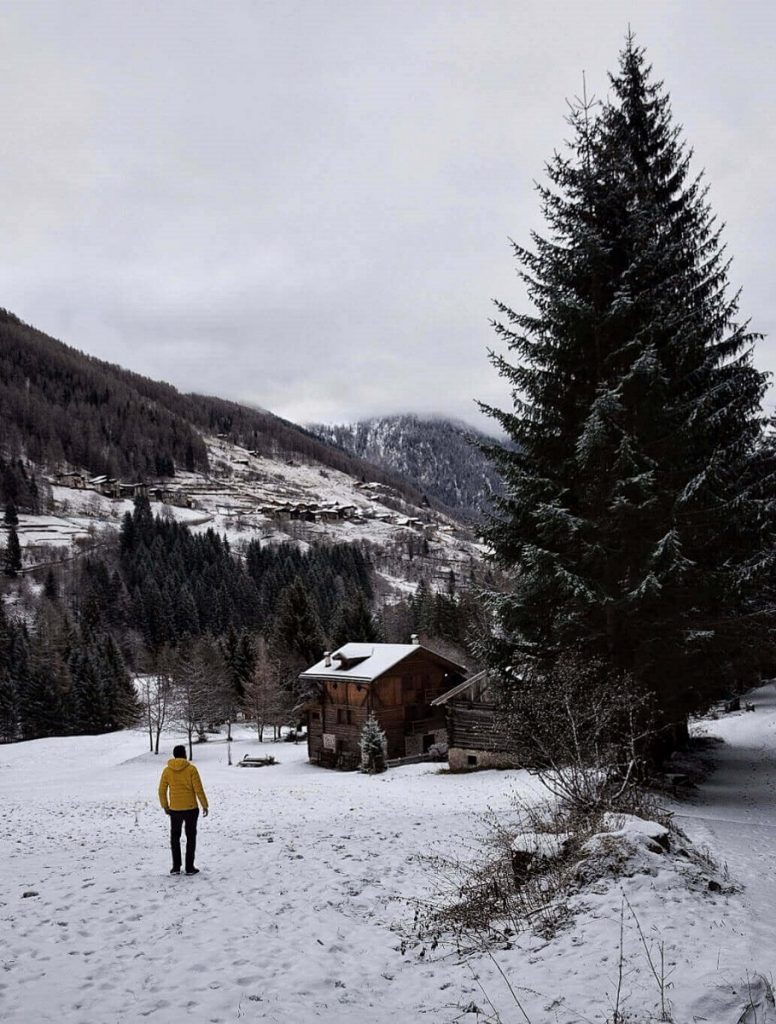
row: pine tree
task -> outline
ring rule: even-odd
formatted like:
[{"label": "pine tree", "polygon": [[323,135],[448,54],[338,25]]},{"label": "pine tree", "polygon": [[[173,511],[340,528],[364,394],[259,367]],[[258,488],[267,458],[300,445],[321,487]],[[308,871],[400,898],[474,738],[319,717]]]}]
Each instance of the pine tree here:
[{"label": "pine tree", "polygon": [[361,770],[369,774],[382,773],[385,769],[386,736],[374,715],[370,713],[363,727],[360,738],[361,764]]},{"label": "pine tree", "polygon": [[352,600],[341,604],[333,616],[330,632],[332,647],[338,647],[348,642],[376,643],[382,641],[382,633],[380,625],[370,608],[369,603],[363,593],[359,592]]},{"label": "pine tree", "polygon": [[22,566],[22,562],[21,549],[16,529],[11,526],[8,531],[8,536],[4,556],[3,570],[5,575],[12,578],[16,577],[21,570]]},{"label": "pine tree", "polygon": [[18,697],[14,683],[9,673],[0,671],[0,743],[11,742],[17,738],[18,728]]},{"label": "pine tree", "polygon": [[53,602],[57,601],[59,596],[59,586],[56,577],[52,568],[49,568],[47,572],[44,584],[43,593],[46,599]]},{"label": "pine tree", "polygon": [[15,645],[13,674],[18,700],[18,711],[20,730],[23,740],[66,734],[67,718],[61,694],[51,674],[51,666],[41,659],[30,657],[27,639],[19,635]]},{"label": "pine tree", "polygon": [[284,589],[280,596],[273,639],[273,645],[309,665],[321,656],[325,642],[316,610],[309,598],[302,580],[298,578]]},{"label": "pine tree", "polygon": [[190,587],[185,584],[178,590],[178,598],[174,605],[175,627],[177,637],[190,636],[195,636],[199,634],[200,630],[199,618],[196,605]]},{"label": "pine tree", "polygon": [[9,500],[6,505],[4,516],[4,522],[7,527],[17,527],[19,523],[18,515],[15,503],[11,500]]},{"label": "pine tree", "polygon": [[762,401],[766,378],[751,366],[750,351],[757,336],[737,322],[738,299],[727,295],[727,262],[702,180],[690,178],[689,155],[673,123],[667,94],[652,79],[643,52],[629,36],[607,102],[598,113],[587,101],[572,112],[570,155],[557,155],[548,166],[549,186],[538,189],[550,234],[533,237],[534,249],[514,248],[534,311],[523,314],[497,302],[501,318],[495,329],[515,358],[491,357],[516,397],[513,411],[484,407],[501,425],[515,446],[488,448],[508,488],[486,530],[496,561],[513,575],[512,592],[490,597],[497,628],[480,650],[509,691],[523,662],[551,663],[570,646],[630,673],[657,696],[666,724],[675,725],[722,690],[751,681],[763,646],[756,633],[773,561],[773,455],[763,441]]},{"label": "pine tree", "polygon": [[154,525],[154,518],[149,499],[147,495],[141,494],[135,497],[133,504],[133,512],[132,516],[137,534],[148,543],[153,535]]},{"label": "pine tree", "polygon": [[133,682],[128,672],[123,658],[117,644],[108,633],[97,639],[95,654],[98,665],[98,671],[101,679],[105,705],[106,727],[111,730],[134,725],[140,717],[141,705]]},{"label": "pine tree", "polygon": [[425,636],[434,635],[434,595],[426,579],[421,579],[412,598],[413,618],[414,616],[413,631]]},{"label": "pine tree", "polygon": [[12,640],[11,627],[7,620],[2,600],[0,597],[0,742],[11,742],[16,738],[18,729],[18,696],[14,680],[11,674],[12,654]]},{"label": "pine tree", "polygon": [[106,689],[101,660],[86,639],[81,639],[71,654],[69,665],[72,682],[70,700],[74,731],[78,734],[96,734],[109,731],[111,727],[109,701]]}]

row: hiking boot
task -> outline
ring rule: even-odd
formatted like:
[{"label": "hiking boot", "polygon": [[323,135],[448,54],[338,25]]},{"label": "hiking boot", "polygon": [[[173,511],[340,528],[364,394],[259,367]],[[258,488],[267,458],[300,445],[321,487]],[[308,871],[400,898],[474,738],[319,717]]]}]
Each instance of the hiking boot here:
[{"label": "hiking boot", "polygon": [[180,875],[180,868],[177,868],[173,867],[170,871],[171,876],[172,875]]},{"label": "hiking boot", "polygon": [[199,869],[195,868],[190,868],[192,869],[186,869],[186,875],[194,875],[198,873],[199,873]]}]

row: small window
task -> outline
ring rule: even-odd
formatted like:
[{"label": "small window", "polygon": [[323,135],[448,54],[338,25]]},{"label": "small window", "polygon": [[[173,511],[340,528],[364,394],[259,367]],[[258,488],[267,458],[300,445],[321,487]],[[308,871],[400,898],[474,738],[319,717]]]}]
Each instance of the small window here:
[{"label": "small window", "polygon": [[478,759],[476,755],[467,755],[467,765],[470,767],[476,767],[478,764]]},{"label": "small window", "polygon": [[312,714],[312,720],[315,721],[320,721],[321,719],[321,715],[319,711],[313,711]]},{"label": "small window", "polygon": [[352,724],[352,713],[351,709],[347,709],[346,714],[347,725],[348,724]]}]

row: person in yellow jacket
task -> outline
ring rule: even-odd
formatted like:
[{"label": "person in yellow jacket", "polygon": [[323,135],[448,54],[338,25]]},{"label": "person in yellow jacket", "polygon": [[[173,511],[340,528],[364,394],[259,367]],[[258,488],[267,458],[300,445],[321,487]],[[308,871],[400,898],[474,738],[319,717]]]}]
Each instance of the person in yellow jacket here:
[{"label": "person in yellow jacket", "polygon": [[170,818],[171,828],[172,874],[179,875],[181,870],[181,832],[185,824],[186,842],[185,872],[188,876],[199,873],[194,863],[195,859],[197,824],[199,813],[198,800],[204,816],[208,816],[208,803],[197,768],[187,760],[185,746],[179,745],[173,748],[173,755],[162,772],[158,790],[161,807]]}]

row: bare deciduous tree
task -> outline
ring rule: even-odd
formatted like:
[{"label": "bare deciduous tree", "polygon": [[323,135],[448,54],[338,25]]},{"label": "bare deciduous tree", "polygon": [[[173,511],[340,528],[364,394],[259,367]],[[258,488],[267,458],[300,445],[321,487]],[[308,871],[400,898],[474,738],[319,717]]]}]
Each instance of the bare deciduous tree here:
[{"label": "bare deciduous tree", "polygon": [[258,740],[262,741],[264,728],[268,725],[272,725],[275,739],[279,739],[281,726],[287,722],[290,716],[292,702],[289,695],[288,688],[284,686],[280,668],[264,638],[259,638],[256,648],[256,659],[253,671],[245,687],[245,710],[248,717],[256,723]]},{"label": "bare deciduous tree", "polygon": [[156,662],[155,674],[151,677],[146,677],[148,681],[153,680],[147,695],[146,708],[149,725],[149,733],[153,732],[153,752],[158,755],[159,751],[160,736],[167,721],[170,713],[174,692],[174,683],[171,663],[172,657],[169,649],[163,649],[157,657]]},{"label": "bare deciduous tree", "polygon": [[177,723],[187,735],[189,759],[193,761],[193,738],[196,733],[199,742],[207,738],[207,724],[211,722],[217,705],[207,675],[199,643],[179,650],[173,666],[174,689],[173,716]]}]

